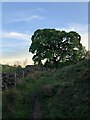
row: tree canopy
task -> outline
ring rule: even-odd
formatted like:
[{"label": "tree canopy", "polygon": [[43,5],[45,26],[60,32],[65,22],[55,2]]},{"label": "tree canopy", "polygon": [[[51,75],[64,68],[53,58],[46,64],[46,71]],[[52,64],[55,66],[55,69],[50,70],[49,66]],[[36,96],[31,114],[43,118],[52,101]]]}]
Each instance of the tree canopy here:
[{"label": "tree canopy", "polygon": [[55,67],[57,67],[60,62],[67,62],[65,61],[73,62],[71,61],[75,62],[85,58],[85,54],[86,50],[85,49],[80,42],[81,41],[81,37],[77,32],[73,31],[68,32],[64,31],[61,31],[53,29],[40,29],[36,30],[32,36],[31,41],[32,39],[31,47],[30,45],[29,52],[30,52],[34,54],[33,58],[32,58],[35,64],[42,64],[42,60],[46,61],[45,62],[44,65],[51,65]]}]

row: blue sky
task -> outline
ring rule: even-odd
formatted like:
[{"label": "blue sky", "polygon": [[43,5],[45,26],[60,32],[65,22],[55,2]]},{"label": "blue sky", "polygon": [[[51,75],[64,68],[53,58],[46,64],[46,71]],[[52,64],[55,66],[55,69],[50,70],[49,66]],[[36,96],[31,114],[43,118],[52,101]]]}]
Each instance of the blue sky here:
[{"label": "blue sky", "polygon": [[82,37],[82,42],[87,48],[87,38],[88,14],[88,3],[86,2],[61,2],[57,3],[49,2],[44,3],[36,2],[32,3],[28,2],[21,2],[9,3],[4,2],[6,3],[2,3],[2,38],[3,36],[2,42],[3,48],[2,46],[2,51],[3,55],[2,62],[3,63],[15,64],[15,61],[18,61],[23,64],[23,61],[27,59],[29,65],[33,63],[31,59],[32,58],[32,54],[29,53],[28,50],[31,43],[31,42],[30,38],[34,31],[38,29],[39,28],[54,28],[67,31],[74,30],[78,32],[79,32]]}]

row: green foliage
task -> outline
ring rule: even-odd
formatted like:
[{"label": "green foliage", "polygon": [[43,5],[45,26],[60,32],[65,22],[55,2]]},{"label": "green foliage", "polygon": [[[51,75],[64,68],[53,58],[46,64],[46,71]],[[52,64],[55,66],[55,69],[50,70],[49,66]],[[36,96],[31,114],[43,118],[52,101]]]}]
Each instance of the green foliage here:
[{"label": "green foliage", "polygon": [[20,66],[14,66],[6,65],[2,65],[2,72],[7,72],[5,73],[13,72],[17,71],[17,72],[23,68],[19,65]]},{"label": "green foliage", "polygon": [[30,47],[29,52],[32,52],[34,54],[33,58],[32,58],[35,64],[42,64],[42,60],[46,60],[45,62],[45,66],[49,66],[58,67],[59,63],[68,61],[72,62],[73,60],[73,62],[80,61],[80,60],[85,58],[86,51],[85,49],[80,42],[81,41],[81,37],[77,32],[71,31],[69,32],[61,31],[53,29],[40,29],[36,30],[32,36],[31,41],[32,39],[32,43]]},{"label": "green foliage", "polygon": [[[90,119],[89,111],[90,109],[89,105],[90,93],[90,87],[89,89],[90,83],[90,60],[83,60],[77,63],[77,64],[66,67],[65,67],[62,69],[54,70],[50,72],[42,73],[34,73],[29,76],[25,77],[24,81],[24,85],[23,88],[19,87],[21,88],[15,87],[17,88],[13,90],[3,91],[3,118],[21,118],[26,119],[26,118],[30,119],[34,116],[32,116],[34,109],[35,101],[38,100],[40,107],[40,111],[42,115],[42,119],[45,118],[55,119],[58,118],[77,119],[81,119],[88,120]],[[15,98],[16,99],[12,102],[11,104],[10,100],[11,98]]]}]

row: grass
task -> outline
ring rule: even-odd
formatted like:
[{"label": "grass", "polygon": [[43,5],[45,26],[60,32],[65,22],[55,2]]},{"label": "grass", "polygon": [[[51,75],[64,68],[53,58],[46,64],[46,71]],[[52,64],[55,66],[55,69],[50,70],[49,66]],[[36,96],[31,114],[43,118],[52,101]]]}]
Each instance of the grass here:
[{"label": "grass", "polygon": [[40,106],[40,110],[43,118],[70,118],[77,118],[81,119],[84,118],[84,120],[90,119],[90,115],[88,111],[90,110],[90,91],[89,93],[90,87],[89,89],[90,81],[90,69],[89,71],[90,65],[89,66],[90,60],[84,60],[74,65],[69,66],[61,69],[55,70],[51,72],[45,72],[34,73],[29,75],[22,80],[19,80],[18,79],[16,88],[14,88],[10,90],[3,91],[3,119],[6,118],[32,118],[33,111],[33,107],[34,105],[36,100],[38,100]]},{"label": "grass", "polygon": [[2,91],[0,89],[0,120],[2,117]]}]

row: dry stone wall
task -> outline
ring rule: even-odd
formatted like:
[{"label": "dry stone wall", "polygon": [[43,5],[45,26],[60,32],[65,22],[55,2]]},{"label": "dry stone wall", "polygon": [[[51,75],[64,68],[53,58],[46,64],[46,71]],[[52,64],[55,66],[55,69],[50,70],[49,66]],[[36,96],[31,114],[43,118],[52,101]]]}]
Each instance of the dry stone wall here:
[{"label": "dry stone wall", "polygon": [[15,83],[17,78],[17,80],[24,78],[22,77],[25,77],[29,74],[36,73],[34,72],[40,71],[40,72],[44,71],[48,71],[48,69],[42,66],[36,65],[27,65],[26,67],[18,71],[6,73],[4,72],[2,72],[2,89],[4,90],[5,89],[14,87],[16,83]]}]

